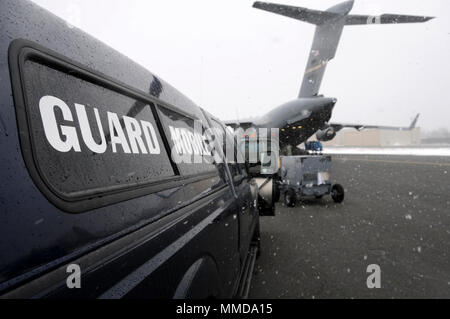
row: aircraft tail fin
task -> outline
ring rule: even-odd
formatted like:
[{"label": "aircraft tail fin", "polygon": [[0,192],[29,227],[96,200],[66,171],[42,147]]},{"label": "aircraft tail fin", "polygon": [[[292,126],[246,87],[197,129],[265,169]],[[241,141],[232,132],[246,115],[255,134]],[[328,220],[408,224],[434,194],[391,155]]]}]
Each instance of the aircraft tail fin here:
[{"label": "aircraft tail fin", "polygon": [[335,57],[336,53],[346,20],[346,15],[350,12],[353,7],[354,1],[347,1],[324,11],[312,10],[307,8],[290,6],[271,3],[259,2],[255,2],[253,7],[313,24],[317,26],[312,47],[304,77],[299,97],[313,97],[318,95],[320,87],[325,71],[328,62]]},{"label": "aircraft tail fin", "polygon": [[382,24],[395,23],[416,23],[429,21],[433,17],[399,15],[387,14],[379,16],[348,15],[353,8],[354,0],[350,0],[332,7],[325,11],[312,10],[307,8],[290,6],[278,4],[261,2],[255,2],[253,7],[259,9],[316,25],[316,30],[312,47],[300,91],[299,98],[315,97],[319,95],[319,91],[328,62],[334,58],[338,47],[343,30],[346,25]]},{"label": "aircraft tail fin", "polygon": [[343,19],[338,19],[333,22],[327,23],[317,26],[312,46],[308,60],[302,84],[299,95],[300,98],[304,97],[304,98],[317,96],[319,93],[320,87],[329,61],[334,58],[344,29],[344,23]]},{"label": "aircraft tail fin", "polygon": [[420,115],[421,114],[417,114],[417,115],[411,124],[409,128],[409,130],[414,130],[416,128]]}]

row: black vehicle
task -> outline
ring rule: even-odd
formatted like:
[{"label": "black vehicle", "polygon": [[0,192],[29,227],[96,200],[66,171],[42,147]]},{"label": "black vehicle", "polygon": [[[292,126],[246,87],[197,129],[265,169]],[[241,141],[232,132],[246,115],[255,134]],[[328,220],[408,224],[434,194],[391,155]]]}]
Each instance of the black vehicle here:
[{"label": "black vehicle", "polygon": [[[259,241],[258,186],[248,173],[245,165],[226,161],[223,149],[234,138],[220,121],[214,118],[162,80],[110,48],[30,2],[22,0],[0,0],[0,7],[0,212],[0,297],[7,298],[225,298],[246,296]],[[80,268],[81,288],[68,286],[68,278],[72,273],[73,265]],[[203,134],[211,128],[226,137],[222,143]],[[182,154],[203,159],[198,163],[179,162],[175,157]],[[196,134],[193,127],[200,124],[202,134]]]}]

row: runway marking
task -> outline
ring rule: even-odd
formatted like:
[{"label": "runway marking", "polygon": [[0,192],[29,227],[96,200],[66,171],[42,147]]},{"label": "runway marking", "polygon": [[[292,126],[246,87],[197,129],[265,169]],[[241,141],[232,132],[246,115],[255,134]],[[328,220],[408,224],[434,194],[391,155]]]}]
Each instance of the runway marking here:
[{"label": "runway marking", "polygon": [[334,158],[343,161],[350,161],[371,162],[380,163],[401,164],[420,165],[431,166],[450,167],[450,163],[434,163],[426,162],[406,161],[385,160],[379,160],[361,159],[341,158]]}]

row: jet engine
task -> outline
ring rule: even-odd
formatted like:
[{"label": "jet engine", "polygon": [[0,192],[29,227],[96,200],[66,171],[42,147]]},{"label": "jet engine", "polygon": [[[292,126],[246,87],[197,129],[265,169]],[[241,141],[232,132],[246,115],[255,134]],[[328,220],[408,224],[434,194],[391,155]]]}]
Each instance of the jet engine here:
[{"label": "jet engine", "polygon": [[323,130],[319,130],[316,134],[316,136],[317,140],[322,141],[324,142],[333,140],[336,136],[337,133],[333,127],[329,127]]}]

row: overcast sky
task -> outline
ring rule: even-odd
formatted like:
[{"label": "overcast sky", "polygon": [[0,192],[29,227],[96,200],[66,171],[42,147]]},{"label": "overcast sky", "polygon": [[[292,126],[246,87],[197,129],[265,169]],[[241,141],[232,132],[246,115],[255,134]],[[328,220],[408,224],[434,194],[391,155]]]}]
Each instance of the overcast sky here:
[{"label": "overcast sky", "polygon": [[[314,33],[314,26],[305,23],[252,8],[253,1],[240,0],[32,0],[133,59],[174,86],[198,104],[223,120],[262,115],[277,106],[297,97]],[[439,127],[450,127],[450,0],[356,0],[352,13],[376,15],[384,13],[396,13],[433,16],[438,18],[424,24],[346,27],[336,57],[329,65],[321,89],[321,94],[339,99],[333,115],[333,122],[394,125],[408,125],[415,113],[423,113],[419,125],[427,130]],[[273,2],[324,10],[340,1],[326,0],[277,0]]]}]

